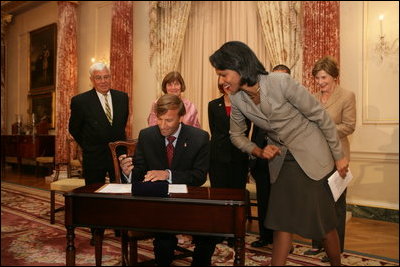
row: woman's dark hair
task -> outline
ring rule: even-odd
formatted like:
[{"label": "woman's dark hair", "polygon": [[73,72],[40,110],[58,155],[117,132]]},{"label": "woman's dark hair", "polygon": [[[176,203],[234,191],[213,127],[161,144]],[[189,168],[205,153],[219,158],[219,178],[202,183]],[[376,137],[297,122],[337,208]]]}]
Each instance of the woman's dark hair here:
[{"label": "woman's dark hair", "polygon": [[213,67],[220,70],[225,70],[227,69],[235,71],[241,76],[241,80],[240,85],[246,84],[249,86],[255,85],[258,81],[258,75],[263,74],[268,74],[263,65],[258,59],[252,50],[245,44],[241,42],[237,41],[231,41],[224,44],[216,51],[209,57],[210,62]]},{"label": "woman's dark hair", "polygon": [[185,83],[182,76],[181,75],[178,71],[171,71],[165,76],[162,82],[162,90],[166,95],[167,93],[166,85],[172,82],[177,81],[180,83],[181,87],[181,92],[184,92],[186,89]]},{"label": "woman's dark hair", "polygon": [[281,71],[285,72],[289,74],[291,74],[291,72],[290,68],[285,65],[281,64],[278,64],[280,65],[275,65],[277,66],[273,67],[272,71],[274,72],[277,71]]}]

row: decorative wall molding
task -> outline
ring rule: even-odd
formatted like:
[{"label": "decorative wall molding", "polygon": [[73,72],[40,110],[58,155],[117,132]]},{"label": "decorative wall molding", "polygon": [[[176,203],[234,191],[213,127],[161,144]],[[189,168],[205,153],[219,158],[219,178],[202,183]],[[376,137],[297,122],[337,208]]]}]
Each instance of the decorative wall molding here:
[{"label": "decorative wall molding", "polygon": [[347,196],[346,201],[348,206],[352,205],[355,206],[362,206],[371,208],[382,209],[386,209],[397,210],[398,213],[399,209],[399,204],[394,204],[376,201],[371,201],[363,199],[353,198]]},{"label": "decorative wall molding", "polygon": [[379,163],[398,164],[399,162],[399,153],[386,153],[376,152],[356,151],[351,151],[351,161],[366,161]]},{"label": "decorative wall molding", "polygon": [[397,153],[374,152],[358,151],[351,151],[351,157],[350,168],[354,177],[354,179],[349,183],[347,194],[347,203],[361,206],[399,210],[399,154]]},{"label": "decorative wall molding", "polygon": [[348,204],[347,206],[347,210],[350,211],[353,217],[367,218],[368,219],[379,220],[397,223],[399,223],[399,207],[395,208],[388,208],[376,207],[357,205]]},{"label": "decorative wall molding", "polygon": [[[362,93],[362,124],[368,124],[383,125],[392,124],[399,125],[399,72],[398,33],[399,29],[398,6],[398,2],[378,2],[364,1],[363,6],[363,56],[362,60],[363,64]],[[397,39],[397,49],[394,47],[394,53],[383,56],[376,52],[376,47],[382,35],[391,42]],[[385,21],[379,20],[385,13]]]},{"label": "decorative wall molding", "polygon": [[383,153],[377,152],[357,151],[352,151],[350,152],[351,156],[351,161],[364,161],[380,163],[389,163],[387,164],[399,163],[399,153]]},{"label": "decorative wall molding", "polygon": [[6,13],[10,14],[15,15],[25,12],[38,6],[49,1],[1,1],[1,8],[2,14]]}]

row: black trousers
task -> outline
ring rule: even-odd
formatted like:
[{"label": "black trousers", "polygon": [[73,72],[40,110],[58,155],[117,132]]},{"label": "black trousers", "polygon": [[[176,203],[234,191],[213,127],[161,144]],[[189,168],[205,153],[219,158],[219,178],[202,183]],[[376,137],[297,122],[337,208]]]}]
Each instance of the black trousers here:
[{"label": "black trousers", "polygon": [[[154,248],[154,252],[156,265],[161,266],[170,266],[174,258],[174,251],[177,245],[178,240],[174,234],[167,234],[161,233],[157,234],[153,242]],[[191,266],[211,266],[211,258],[214,252],[217,243],[218,238],[206,236],[193,236],[193,241],[195,244],[195,248],[193,253],[193,257]]]},{"label": "black trousers", "polygon": [[[272,245],[273,241],[273,230],[269,229],[264,226],[264,222],[266,217],[270,193],[271,186],[270,181],[270,177],[268,164],[268,160],[264,159],[257,158],[250,161],[249,166],[251,175],[255,179],[256,185],[257,204],[259,227],[260,238],[265,240]],[[253,130],[253,134],[251,138],[253,142],[257,144],[258,147],[263,148],[267,145],[266,132],[263,130],[255,126]]]},{"label": "black trousers", "polygon": [[[102,168],[104,169],[84,169],[83,172],[83,176],[85,180],[85,185],[100,183],[105,183],[105,178],[107,174],[107,172],[110,178],[110,182],[114,182],[115,180],[115,176],[114,169],[106,168]],[[92,237],[95,231],[103,231],[104,234],[104,229],[99,229],[91,228]],[[116,229],[116,237],[119,233]]]},{"label": "black trousers", "polygon": [[260,238],[265,240],[272,245],[273,242],[273,230],[269,229],[264,226],[264,222],[266,217],[271,185],[270,180],[268,164],[268,160],[256,159],[255,165],[250,169],[252,176],[255,180],[256,184],[257,206]]},{"label": "black trousers", "polygon": [[85,168],[83,171],[83,176],[85,180],[86,185],[98,183],[105,183],[105,178],[107,174],[107,172],[110,178],[110,182],[114,182],[115,181],[115,177],[114,168],[109,168],[93,169]]}]

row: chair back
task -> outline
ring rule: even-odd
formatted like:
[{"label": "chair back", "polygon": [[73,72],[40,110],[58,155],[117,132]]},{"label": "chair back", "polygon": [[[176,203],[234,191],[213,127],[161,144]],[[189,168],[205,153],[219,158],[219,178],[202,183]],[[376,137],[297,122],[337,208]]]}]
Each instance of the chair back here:
[{"label": "chair back", "polygon": [[129,156],[133,156],[135,152],[137,143],[137,139],[133,139],[135,140],[118,141],[112,142],[109,143],[109,147],[111,152],[113,163],[116,183],[121,183],[121,173],[120,166],[118,158],[117,151],[119,147],[124,147],[126,152],[125,153]]},{"label": "chair back", "polygon": [[76,141],[72,138],[68,138],[67,141],[67,153],[68,157],[67,168],[67,176],[68,178],[75,177],[81,177],[82,175],[82,150],[81,148]]}]

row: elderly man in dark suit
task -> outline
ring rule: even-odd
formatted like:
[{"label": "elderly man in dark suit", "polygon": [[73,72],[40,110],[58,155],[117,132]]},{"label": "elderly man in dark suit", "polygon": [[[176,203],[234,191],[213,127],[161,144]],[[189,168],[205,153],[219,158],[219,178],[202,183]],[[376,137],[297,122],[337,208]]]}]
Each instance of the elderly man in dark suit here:
[{"label": "elderly man in dark suit", "polygon": [[[86,185],[97,183],[105,183],[105,178],[108,172],[110,181],[114,181],[115,177],[113,163],[111,153],[108,146],[109,141],[126,140],[125,129],[129,113],[129,100],[127,94],[110,88],[111,84],[111,76],[109,68],[103,63],[95,63],[89,68],[90,79],[94,88],[88,91],[75,96],[71,100],[71,114],[69,122],[69,131],[83,151],[82,155],[83,159],[82,167]],[[94,245],[94,240],[93,236],[89,244]],[[120,234],[116,231],[116,235]],[[91,229],[92,233],[95,230]]]},{"label": "elderly man in dark suit", "polygon": [[[182,118],[185,114],[185,108],[181,99],[175,95],[166,94],[159,98],[155,107],[155,112],[157,116],[157,126],[152,126],[142,130],[139,134],[138,142],[135,154],[133,159],[122,154],[119,158],[121,167],[126,179],[130,182],[152,182],[167,181],[174,184],[186,184],[190,186],[201,186],[206,180],[209,163],[209,134],[202,130],[182,123]],[[154,252],[157,265],[162,266],[168,266],[173,262],[174,250],[177,244],[177,238],[172,234],[157,234],[154,243]],[[214,239],[209,237],[194,236],[194,243],[197,245],[194,251],[192,265],[210,265],[215,246]]]},{"label": "elderly man in dark suit", "polygon": [[111,76],[108,67],[102,63],[95,63],[89,68],[90,78],[93,85],[93,89],[75,96],[71,100],[71,115],[69,123],[69,131],[74,138],[81,147],[83,151],[83,175],[86,184],[100,183],[104,183],[106,174],[108,173],[111,181],[115,180],[114,169],[111,154],[108,145],[109,142],[126,139],[125,128],[129,112],[129,100],[127,94],[110,88],[111,82]]}]

